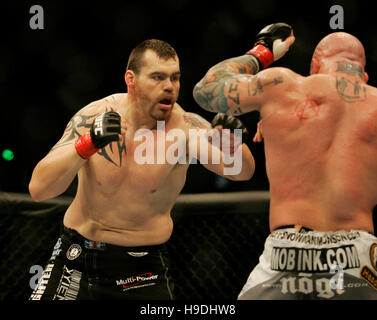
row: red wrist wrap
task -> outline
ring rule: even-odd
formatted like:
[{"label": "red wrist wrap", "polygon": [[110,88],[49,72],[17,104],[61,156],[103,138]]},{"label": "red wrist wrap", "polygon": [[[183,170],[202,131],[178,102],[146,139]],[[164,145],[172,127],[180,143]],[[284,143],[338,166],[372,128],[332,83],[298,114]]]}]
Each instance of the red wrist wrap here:
[{"label": "red wrist wrap", "polygon": [[247,52],[248,53],[250,53],[256,56],[259,60],[263,67],[264,68],[265,68],[271,64],[274,60],[273,54],[269,49],[262,45],[258,45],[256,46]]},{"label": "red wrist wrap", "polygon": [[81,157],[85,159],[87,159],[95,153],[99,151],[93,144],[90,134],[90,132],[87,132],[80,137],[76,140],[75,145],[76,150]]}]

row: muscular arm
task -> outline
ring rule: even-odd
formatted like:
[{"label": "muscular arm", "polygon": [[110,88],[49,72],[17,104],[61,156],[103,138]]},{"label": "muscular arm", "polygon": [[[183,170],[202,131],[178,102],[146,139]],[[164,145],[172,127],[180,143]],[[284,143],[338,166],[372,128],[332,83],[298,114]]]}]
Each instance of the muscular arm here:
[{"label": "muscular arm", "polygon": [[[238,154],[236,149],[233,157],[240,157],[239,161],[234,161],[230,163],[226,163],[225,158],[224,151],[220,150],[217,145],[211,144],[208,140],[208,134],[211,129],[210,123],[197,114],[187,112],[183,115],[185,123],[188,127],[188,128],[194,130],[188,133],[189,140],[188,143],[190,153],[194,149],[198,159],[205,168],[217,174],[225,177],[231,180],[249,180],[253,175],[255,168],[255,164],[254,159],[248,147],[245,143],[238,147]],[[233,172],[236,174],[226,174],[227,171]],[[192,134],[197,132],[199,136]],[[238,165],[241,168],[233,168]],[[202,130],[200,135],[198,130]]]},{"label": "muscular arm", "polygon": [[256,110],[259,111],[264,104],[268,103],[270,99],[274,99],[286,89],[289,78],[289,73],[288,69],[280,68],[275,68],[267,69],[256,74],[257,66],[254,58],[249,55],[238,56],[219,63],[210,69],[201,81],[197,83],[193,92],[194,98],[199,105],[206,110],[212,112],[222,112],[231,115],[239,115]]},{"label": "muscular arm", "polygon": [[72,117],[67,126],[62,137],[44,158],[38,163],[33,172],[29,185],[29,191],[32,197],[36,201],[43,201],[57,196],[64,192],[69,186],[80,169],[86,161],[79,156],[75,148],[75,143],[76,139],[89,130],[94,118],[100,114],[95,104],[91,104],[80,110],[77,114]]}]

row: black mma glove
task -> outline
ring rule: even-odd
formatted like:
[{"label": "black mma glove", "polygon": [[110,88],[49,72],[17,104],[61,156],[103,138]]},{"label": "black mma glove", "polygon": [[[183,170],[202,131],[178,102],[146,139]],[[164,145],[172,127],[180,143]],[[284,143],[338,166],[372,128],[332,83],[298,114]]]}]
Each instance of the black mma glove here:
[{"label": "black mma glove", "polygon": [[121,119],[119,114],[115,112],[106,112],[96,117],[91,127],[90,131],[86,133],[77,139],[75,143],[76,150],[82,158],[87,159],[102,148],[113,141],[117,141],[121,132]]},{"label": "black mma glove", "polygon": [[222,113],[218,113],[213,119],[211,123],[211,124],[213,128],[216,126],[220,125],[225,129],[230,129],[232,133],[234,133],[234,129],[241,129],[242,131],[242,142],[245,142],[248,138],[249,134],[248,130],[244,124],[238,118]]},{"label": "black mma glove", "polygon": [[263,69],[270,65],[273,62],[281,58],[289,49],[283,41],[290,35],[292,31],[292,27],[285,23],[276,23],[267,26],[260,31],[256,37],[256,41],[253,48],[246,53],[247,54],[252,55],[257,59],[259,67],[258,71]]}]

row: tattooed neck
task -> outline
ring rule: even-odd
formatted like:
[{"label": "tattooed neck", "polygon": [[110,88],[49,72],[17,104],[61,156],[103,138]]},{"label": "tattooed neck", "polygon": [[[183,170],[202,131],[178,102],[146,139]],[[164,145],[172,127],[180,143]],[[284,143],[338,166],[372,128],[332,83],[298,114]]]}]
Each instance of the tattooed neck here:
[{"label": "tattooed neck", "polygon": [[363,78],[363,70],[361,66],[357,64],[349,62],[350,61],[337,61],[337,70],[335,71],[345,73],[349,75],[360,76],[358,77]]}]

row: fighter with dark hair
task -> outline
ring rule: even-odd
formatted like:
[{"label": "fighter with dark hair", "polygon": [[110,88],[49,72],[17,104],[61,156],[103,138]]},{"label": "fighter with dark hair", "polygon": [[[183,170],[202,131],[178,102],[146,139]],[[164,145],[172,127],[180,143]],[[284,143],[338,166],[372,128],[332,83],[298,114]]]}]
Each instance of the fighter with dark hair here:
[{"label": "fighter with dark hair", "polygon": [[[230,165],[223,161],[225,155],[222,146],[209,143],[208,134],[212,128],[209,122],[196,114],[184,111],[177,103],[181,75],[178,57],[174,49],[164,41],[154,39],[144,41],[131,52],[125,76],[128,93],[115,94],[91,103],[73,116],[60,140],[35,168],[29,186],[31,196],[38,202],[58,196],[66,190],[77,173],[78,183],[76,196],[64,216],[64,228],[39,283],[30,299],[173,299],[167,253],[165,244],[172,234],[173,224],[170,212],[185,182],[187,170],[191,161],[189,151],[179,154],[180,150],[196,150],[196,157],[209,170],[233,180],[249,180],[254,172],[254,160],[246,144],[238,143],[234,149],[229,149],[229,153],[240,154],[241,167],[233,174],[227,174],[225,169]],[[245,129],[240,120],[221,114],[214,123],[214,127],[239,129],[244,133]],[[152,163],[139,164],[143,155],[138,152],[144,144],[144,152],[151,152]],[[172,149],[178,152],[176,161],[157,161]],[[181,132],[178,141],[168,139],[168,134]],[[146,132],[147,142],[137,138],[137,132]],[[199,130],[199,135],[191,140],[189,130]],[[154,148],[161,138],[164,142],[165,149]],[[218,161],[212,161],[213,150],[217,150]],[[175,152],[169,155],[174,160]],[[202,154],[209,158],[203,159]]]}]

